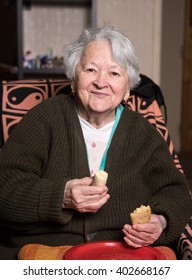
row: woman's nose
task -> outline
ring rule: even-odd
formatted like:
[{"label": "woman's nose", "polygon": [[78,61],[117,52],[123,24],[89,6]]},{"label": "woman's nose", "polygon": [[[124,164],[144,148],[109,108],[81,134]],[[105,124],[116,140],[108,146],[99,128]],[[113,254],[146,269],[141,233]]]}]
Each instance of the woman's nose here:
[{"label": "woman's nose", "polygon": [[107,86],[108,82],[107,79],[106,74],[102,73],[99,73],[95,79],[93,83],[94,83],[94,85],[98,88],[102,88],[106,86]]}]

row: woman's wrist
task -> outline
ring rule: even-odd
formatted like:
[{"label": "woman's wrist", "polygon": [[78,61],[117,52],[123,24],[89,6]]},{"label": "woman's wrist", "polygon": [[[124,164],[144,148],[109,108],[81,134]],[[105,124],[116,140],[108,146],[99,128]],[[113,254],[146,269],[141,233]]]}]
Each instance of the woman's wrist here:
[{"label": "woman's wrist", "polygon": [[162,227],[163,229],[164,230],[167,226],[167,221],[165,217],[166,216],[160,215],[159,214],[159,219]]}]

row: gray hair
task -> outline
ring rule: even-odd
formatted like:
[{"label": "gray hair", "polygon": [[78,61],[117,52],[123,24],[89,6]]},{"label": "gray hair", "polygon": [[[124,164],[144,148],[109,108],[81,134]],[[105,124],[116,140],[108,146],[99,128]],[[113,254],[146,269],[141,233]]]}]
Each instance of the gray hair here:
[{"label": "gray hair", "polygon": [[105,26],[107,27],[92,29],[85,29],[79,37],[75,42],[68,45],[64,48],[64,56],[65,74],[70,80],[74,80],[76,67],[80,60],[83,54],[83,52],[88,43],[95,40],[106,40],[110,42],[112,49],[112,54],[115,61],[120,65],[127,70],[128,75],[129,79],[130,88],[132,88],[138,84],[140,80],[138,63],[138,59],[135,54],[132,44],[126,36],[120,32],[117,28],[109,26]]}]

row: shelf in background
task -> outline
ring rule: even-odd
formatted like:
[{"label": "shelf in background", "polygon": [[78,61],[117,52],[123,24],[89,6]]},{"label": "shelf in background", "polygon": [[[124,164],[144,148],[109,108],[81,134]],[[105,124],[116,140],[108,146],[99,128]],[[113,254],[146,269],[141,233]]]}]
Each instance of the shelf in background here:
[{"label": "shelf in background", "polygon": [[25,0],[22,2],[26,3],[24,2],[39,3],[54,3],[52,4],[58,3],[68,4],[67,5],[73,4],[77,5],[78,4],[87,4],[85,5],[91,4],[91,0]]},{"label": "shelf in background", "polygon": [[41,74],[64,74],[64,68],[49,68],[33,69],[29,69],[25,68],[24,70],[23,68],[23,73],[26,74],[38,74],[36,75]]},{"label": "shelf in background", "polygon": [[23,75],[21,79],[55,79],[65,79],[66,77],[65,73],[63,68],[47,68],[45,69],[23,69]]},{"label": "shelf in background", "polygon": [[28,6],[29,5],[32,3],[37,4],[54,4],[52,5],[59,4],[64,4],[69,6],[72,5],[82,5],[91,6],[91,2],[93,1],[90,0],[24,0],[23,3]]}]

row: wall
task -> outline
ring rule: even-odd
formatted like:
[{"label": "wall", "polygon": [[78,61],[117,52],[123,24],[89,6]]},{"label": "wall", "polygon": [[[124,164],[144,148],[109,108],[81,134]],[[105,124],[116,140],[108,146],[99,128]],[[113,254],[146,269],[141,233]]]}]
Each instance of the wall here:
[{"label": "wall", "polygon": [[162,0],[117,0],[107,0],[103,1],[101,0],[97,0],[98,6],[98,25],[102,25],[104,22],[107,23],[118,26],[128,37],[132,42],[135,48],[136,53],[139,59],[140,69],[142,73],[144,73],[153,79],[158,83],[160,82],[160,68],[161,34],[161,12]]},{"label": "wall", "polygon": [[24,28],[23,33],[24,39],[24,52],[30,50],[34,56],[39,55],[46,54],[48,48],[53,48],[53,56],[62,56],[63,48],[65,45],[76,39],[77,35],[81,33],[85,26],[88,26],[90,23],[90,7],[81,6],[53,5],[38,5],[33,4],[30,9],[24,9],[23,16],[23,24]]},{"label": "wall", "polygon": [[162,35],[161,66],[161,77],[160,81],[161,87],[163,91],[167,105],[168,111],[168,126],[171,137],[173,139],[174,145],[177,151],[180,151],[180,137],[181,107],[182,85],[182,74],[183,56],[182,52],[183,48],[184,24],[184,0],[164,0],[163,3],[162,31]]}]

